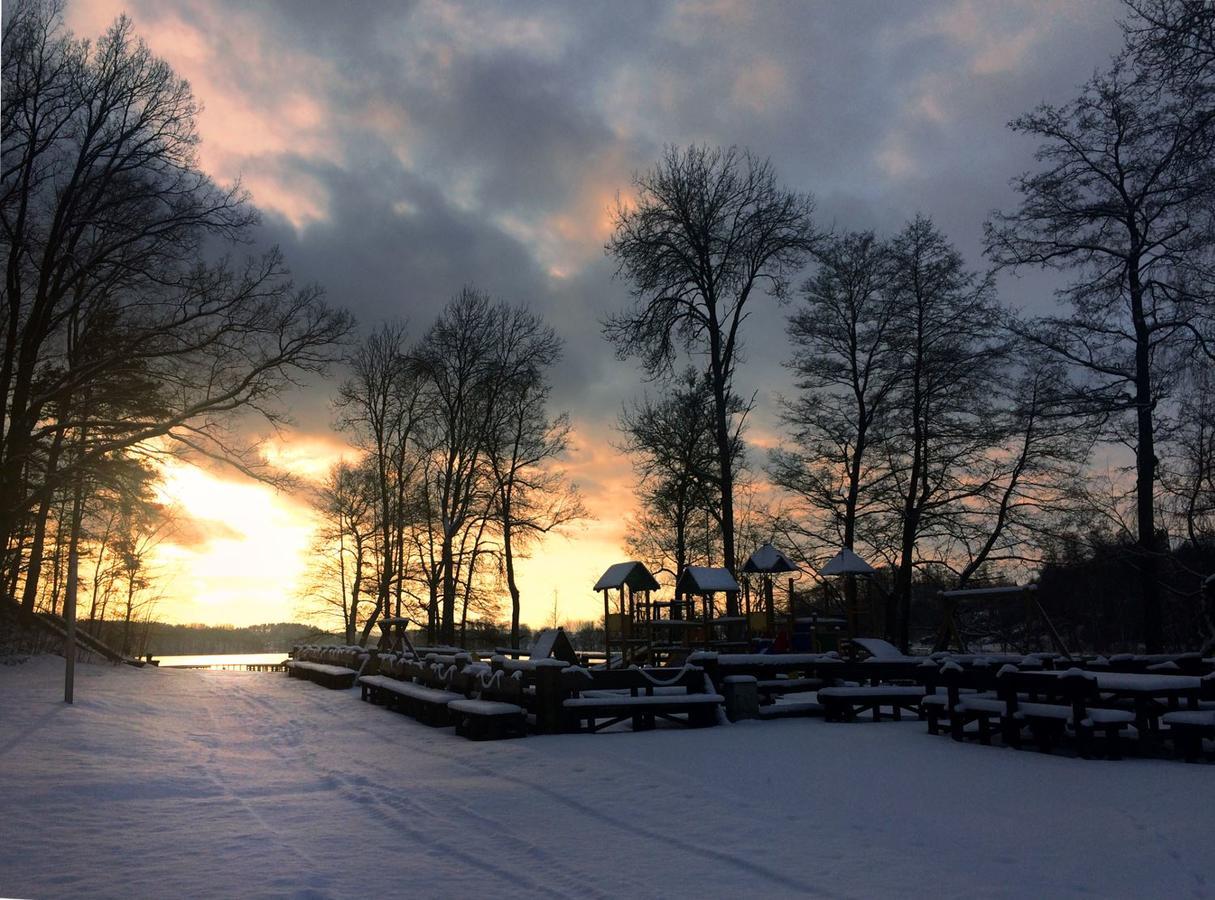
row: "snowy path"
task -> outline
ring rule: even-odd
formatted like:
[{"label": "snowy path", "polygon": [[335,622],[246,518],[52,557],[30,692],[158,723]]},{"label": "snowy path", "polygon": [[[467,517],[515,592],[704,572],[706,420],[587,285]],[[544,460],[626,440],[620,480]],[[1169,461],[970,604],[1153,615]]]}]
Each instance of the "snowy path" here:
[{"label": "snowy path", "polygon": [[750,723],[706,730],[559,736],[477,745],[358,701],[356,693],[330,691],[275,675],[83,666],[74,708],[60,704],[62,661],[46,659],[0,670],[0,895],[50,897],[453,897],[458,895],[661,896],[1210,896],[1215,875],[1213,769],[1161,761],[1087,761],[967,745],[928,736],[921,722],[833,725],[811,720]]}]

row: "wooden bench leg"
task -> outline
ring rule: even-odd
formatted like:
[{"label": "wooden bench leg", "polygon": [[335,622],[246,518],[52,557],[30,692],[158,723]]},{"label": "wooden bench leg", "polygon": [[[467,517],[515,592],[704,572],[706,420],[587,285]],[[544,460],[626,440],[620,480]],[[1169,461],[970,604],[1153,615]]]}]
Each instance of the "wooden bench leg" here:
[{"label": "wooden bench leg", "polygon": [[978,715],[973,719],[978,722],[979,730],[979,742],[985,747],[991,747],[991,720],[983,715]]},{"label": "wooden bench leg", "polygon": [[1021,748],[1021,723],[1012,716],[1002,716],[1001,723],[1002,739],[1006,745],[1019,749]]},{"label": "wooden bench leg", "polygon": [[1198,729],[1188,728],[1180,729],[1176,726],[1171,727],[1176,754],[1182,756],[1186,762],[1199,762],[1202,755],[1202,733]]},{"label": "wooden bench leg", "polygon": [[1092,758],[1092,752],[1093,730],[1076,725],[1075,732],[1075,736],[1077,747],[1077,751],[1081,758],[1088,759]]}]

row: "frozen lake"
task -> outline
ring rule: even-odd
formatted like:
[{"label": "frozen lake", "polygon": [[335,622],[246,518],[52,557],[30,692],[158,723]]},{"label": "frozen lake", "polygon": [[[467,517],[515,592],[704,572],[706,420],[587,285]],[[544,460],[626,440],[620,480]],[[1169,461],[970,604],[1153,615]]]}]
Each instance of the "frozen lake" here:
[{"label": "frozen lake", "polygon": [[257,664],[266,665],[280,663],[289,657],[289,652],[284,651],[273,653],[237,654],[182,655],[176,656],[153,656],[161,667],[207,667],[240,664],[244,665]]}]

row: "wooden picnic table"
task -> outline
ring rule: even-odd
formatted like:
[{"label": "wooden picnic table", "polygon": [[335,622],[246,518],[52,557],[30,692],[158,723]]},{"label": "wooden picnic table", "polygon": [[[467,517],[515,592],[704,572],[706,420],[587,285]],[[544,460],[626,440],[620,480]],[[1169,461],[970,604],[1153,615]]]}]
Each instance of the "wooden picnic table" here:
[{"label": "wooden picnic table", "polygon": [[[1095,680],[1101,694],[1112,700],[1131,700],[1134,705],[1135,723],[1141,750],[1149,750],[1154,744],[1159,731],[1159,707],[1162,703],[1170,710],[1179,709],[1183,699],[1189,708],[1197,710],[1202,681],[1196,676],[1147,673],[1105,672],[1091,670],[1085,673]],[[1053,671],[1039,673],[1042,677],[1061,676],[1066,672]]]},{"label": "wooden picnic table", "polygon": [[1154,743],[1159,731],[1159,705],[1162,701],[1170,711],[1180,708],[1181,701],[1185,700],[1189,708],[1197,710],[1202,678],[1192,676],[1145,673],[1092,672],[1100,691],[1114,699],[1125,699],[1133,701],[1140,747],[1144,749],[1150,748]]}]

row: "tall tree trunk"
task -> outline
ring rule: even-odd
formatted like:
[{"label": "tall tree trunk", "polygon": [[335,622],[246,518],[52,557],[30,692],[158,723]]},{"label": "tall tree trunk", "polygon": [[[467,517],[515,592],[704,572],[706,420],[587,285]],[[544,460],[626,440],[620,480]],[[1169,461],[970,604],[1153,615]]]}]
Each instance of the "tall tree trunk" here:
[{"label": "tall tree trunk", "polygon": [[83,475],[77,473],[70,525],[70,536],[68,554],[68,563],[67,586],[64,604],[64,618],[66,622],[65,649],[65,702],[72,704],[74,699],[74,680],[76,656],[76,599],[78,584],[79,543],[83,509]]},{"label": "tall tree trunk", "polygon": [[439,625],[439,639],[441,643],[455,644],[455,607],[456,593],[455,574],[453,570],[453,540],[449,530],[445,526],[441,547],[441,556],[440,563],[442,592]]},{"label": "tall tree trunk", "polygon": [[913,427],[913,449],[904,506],[901,534],[900,561],[894,594],[887,598],[886,608],[887,614],[886,630],[888,639],[897,644],[903,653],[907,653],[909,648],[909,625],[914,566],[914,552],[919,528],[920,508],[917,498],[926,465],[923,455],[923,432],[920,415],[919,387],[915,391],[916,398],[913,404],[915,423]]},{"label": "tall tree trunk", "polygon": [[[733,473],[729,427],[726,405],[725,384],[714,374],[714,384],[716,425],[715,429],[719,459],[723,564],[732,574],[735,570],[735,541],[733,507]],[[738,616],[738,592],[729,592],[727,596],[727,616]]]},{"label": "tall tree trunk", "polygon": [[[40,580],[45,540],[45,530],[51,504],[53,491],[46,491],[40,503],[35,517],[34,530],[22,599],[22,607],[28,614],[33,612]],[[56,469],[63,436],[63,428],[56,431],[47,459],[47,478],[49,479]]]},{"label": "tall tree trunk", "polygon": [[345,642],[348,646],[354,644],[354,621],[352,615],[353,609],[347,589],[345,558],[345,528],[340,512],[338,519],[339,533],[339,579],[341,596]]},{"label": "tall tree trunk", "polygon": [[[714,397],[715,431],[720,477],[720,505],[724,566],[733,574],[735,570],[735,541],[733,507],[733,471],[728,411],[730,360],[724,358],[725,350],[721,345],[721,337],[716,319],[715,302],[710,299],[710,350],[712,382]],[[728,592],[727,597],[727,616],[738,616],[738,592]]]},{"label": "tall tree trunk", "polygon": [[1140,577],[1143,608],[1143,634],[1147,653],[1159,653],[1162,646],[1161,600],[1159,584],[1159,555],[1162,550],[1157,539],[1154,512],[1156,470],[1157,462],[1154,449],[1154,432],[1152,386],[1150,359],[1151,336],[1143,305],[1143,289],[1139,280],[1137,267],[1131,267],[1129,275],[1133,322],[1135,330],[1135,397],[1137,428],[1136,467],[1137,480],[1136,487],[1137,521]]},{"label": "tall tree trunk", "polygon": [[365,562],[365,551],[363,541],[360,537],[356,542],[355,570],[350,593],[350,605],[348,635],[348,643],[353,644],[358,626],[358,613],[361,595],[363,570]]},{"label": "tall tree trunk", "polygon": [[[859,408],[860,412],[856,445],[848,474],[848,485],[845,500],[843,546],[849,550],[855,550],[856,509],[859,501],[859,485],[864,453],[866,448],[865,407],[861,402]],[[855,575],[849,574],[845,579],[844,590],[846,615],[853,617],[857,601],[857,583]]]},{"label": "tall tree trunk", "polygon": [[120,653],[124,656],[129,655],[130,645],[131,627],[133,611],[133,601],[135,589],[135,573],[128,572],[127,594]]},{"label": "tall tree trunk", "polygon": [[520,612],[521,608],[520,593],[516,580],[513,555],[512,536],[512,530],[509,519],[510,514],[508,510],[503,516],[503,533],[502,531],[504,562],[508,589],[511,599],[512,611],[510,639],[512,648],[518,649],[520,645]]}]

